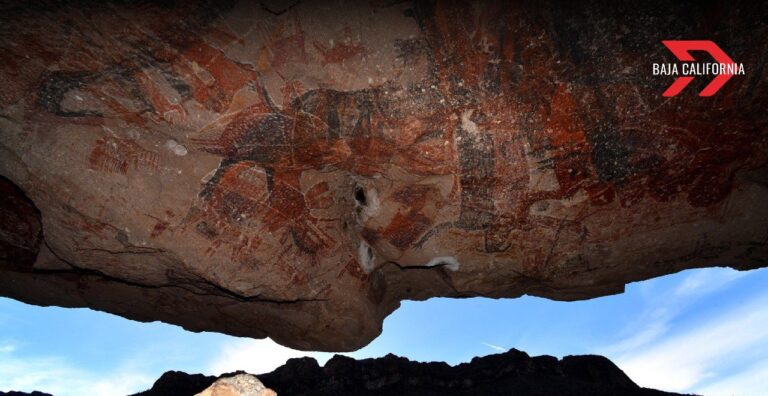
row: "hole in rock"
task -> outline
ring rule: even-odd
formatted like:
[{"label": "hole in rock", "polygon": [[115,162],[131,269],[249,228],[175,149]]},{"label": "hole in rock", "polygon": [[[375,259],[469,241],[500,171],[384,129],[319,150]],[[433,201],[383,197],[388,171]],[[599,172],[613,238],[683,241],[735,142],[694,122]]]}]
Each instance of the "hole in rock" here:
[{"label": "hole in rock", "polygon": [[358,186],[355,189],[354,195],[355,199],[359,205],[364,206],[367,204],[367,201],[365,192],[363,188]]}]

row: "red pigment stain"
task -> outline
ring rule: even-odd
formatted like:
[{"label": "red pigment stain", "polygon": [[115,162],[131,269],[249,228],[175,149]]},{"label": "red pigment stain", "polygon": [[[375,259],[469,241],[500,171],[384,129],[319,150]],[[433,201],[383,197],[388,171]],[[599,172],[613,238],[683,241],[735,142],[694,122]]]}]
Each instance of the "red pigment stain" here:
[{"label": "red pigment stain", "polygon": [[366,281],[368,279],[368,275],[362,270],[361,266],[355,258],[351,258],[341,270],[337,275],[337,279],[342,277],[344,274],[348,274],[355,278],[356,278],[362,281]]},{"label": "red pigment stain", "polygon": [[[255,81],[257,77],[256,72],[248,69],[244,66],[228,59],[220,50],[216,49],[205,43],[200,43],[191,48],[183,54],[184,58],[196,62],[198,66],[206,70],[216,82],[212,82],[221,92],[225,96],[224,100],[228,103],[237,91],[251,81]],[[200,87],[195,95],[198,100],[202,102],[209,96],[207,92],[199,92],[207,88]]]},{"label": "red pigment stain", "polygon": [[143,168],[156,169],[158,165],[158,154],[143,148],[132,140],[116,138],[104,139],[102,138],[97,140],[88,158],[88,166],[92,169],[106,172],[126,174],[131,167],[135,169]]},{"label": "red pigment stain", "polygon": [[172,103],[170,99],[162,92],[157,84],[144,72],[140,72],[135,74],[136,79],[142,90],[147,96],[149,100],[156,112],[162,115],[170,111],[175,111],[180,115],[185,115],[185,111],[181,105]]},{"label": "red pigment stain", "polygon": [[168,222],[164,221],[159,221],[161,222],[156,223],[151,233],[150,237],[154,238],[160,235],[167,229],[170,224]]},{"label": "red pigment stain", "polygon": [[351,31],[349,27],[345,27],[345,39],[340,42],[335,42],[329,47],[317,41],[313,41],[313,45],[321,54],[324,58],[322,62],[324,65],[341,63],[348,59],[365,53],[366,51],[364,47],[358,43],[353,43],[350,37],[351,35]]},{"label": "red pigment stain", "polygon": [[[553,158],[554,171],[561,191],[569,191],[588,178],[588,175],[593,174],[589,161],[584,161],[584,157],[588,158],[590,148],[585,136],[583,121],[578,117],[579,109],[573,97],[566,89],[565,85],[560,85],[553,94],[550,107],[551,111],[545,126],[546,134],[552,147],[558,148]],[[604,195],[597,201],[602,201],[609,196]]]},{"label": "red pigment stain", "polygon": [[429,228],[431,222],[425,215],[418,213],[411,213],[404,215],[399,211],[387,226],[381,233],[395,246],[402,250],[404,250],[411,246],[413,242]]}]

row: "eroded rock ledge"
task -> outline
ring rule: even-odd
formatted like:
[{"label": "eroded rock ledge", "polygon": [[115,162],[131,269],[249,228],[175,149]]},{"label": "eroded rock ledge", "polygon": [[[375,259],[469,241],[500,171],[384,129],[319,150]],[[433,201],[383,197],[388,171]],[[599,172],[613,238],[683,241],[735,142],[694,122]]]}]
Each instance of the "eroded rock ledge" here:
[{"label": "eroded rock ledge", "polygon": [[[518,2],[354,2],[341,7],[334,2],[84,2],[3,3],[0,7],[0,171],[2,192],[0,231],[0,294],[34,304],[94,308],[142,321],[163,320],[195,331],[210,330],[258,338],[267,336],[293,348],[338,351],[360,348],[380,333],[382,320],[405,299],[482,296],[511,297],[529,294],[570,301],[621,292],[625,283],[695,267],[723,265],[744,269],[766,266],[768,221],[766,103],[766,9],[757,2],[697,3],[612,2],[611,6]],[[651,75],[651,63],[674,61],[660,40],[707,37],[747,68],[710,99],[696,96],[701,80],[673,99],[660,96],[672,79]]]},{"label": "eroded rock ledge", "polygon": [[[357,360],[339,355],[335,356],[322,367],[312,358],[291,359],[273,372],[256,376],[265,386],[274,390],[279,395],[382,395],[402,396],[447,395],[569,395],[573,396],[584,395],[671,396],[677,394],[639,387],[608,359],[601,356],[567,356],[560,360],[551,356],[529,357],[526,353],[512,349],[505,353],[473,358],[471,362],[452,366],[442,362],[420,363],[390,354],[382,358]],[[133,396],[192,396],[216,381],[216,377],[169,371],[162,375],[151,389]],[[221,378],[237,374],[224,374]]]}]

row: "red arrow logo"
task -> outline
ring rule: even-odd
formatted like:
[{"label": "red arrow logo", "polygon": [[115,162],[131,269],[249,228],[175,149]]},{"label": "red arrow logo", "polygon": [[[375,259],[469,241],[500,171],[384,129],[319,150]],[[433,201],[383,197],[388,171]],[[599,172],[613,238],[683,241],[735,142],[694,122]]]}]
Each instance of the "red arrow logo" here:
[{"label": "red arrow logo", "polygon": [[[661,42],[681,61],[691,62],[696,60],[688,51],[704,51],[710,54],[715,61],[721,64],[732,65],[736,64],[720,47],[713,42],[708,40],[666,40]],[[706,97],[714,95],[726,82],[732,78],[732,73],[727,72],[717,75],[699,94],[699,96]],[[680,93],[695,77],[690,76],[683,76],[676,79],[661,96],[672,97]]]}]

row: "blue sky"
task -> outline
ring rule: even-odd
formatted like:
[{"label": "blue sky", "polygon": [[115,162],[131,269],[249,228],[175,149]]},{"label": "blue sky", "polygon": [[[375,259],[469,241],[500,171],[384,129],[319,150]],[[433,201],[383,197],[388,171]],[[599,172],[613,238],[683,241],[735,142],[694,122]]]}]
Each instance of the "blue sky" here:
[{"label": "blue sky", "polygon": [[[721,268],[688,271],[627,286],[625,294],[577,302],[557,302],[531,297],[504,300],[478,299],[455,300],[438,298],[422,302],[407,302],[384,322],[384,333],[367,347],[350,355],[357,357],[375,357],[391,353],[423,361],[441,360],[454,364],[514,347],[533,355],[602,354],[612,359],[640,385],[674,391],[694,392],[710,395],[768,395],[768,327],[768,269],[742,272]],[[46,391],[58,395],[123,395],[148,388],[165,370],[178,370],[214,374],[241,369],[255,373],[270,371],[291,357],[310,355],[324,363],[332,354],[293,351],[266,340],[252,340],[211,333],[191,333],[172,325],[160,323],[145,324],[86,309],[41,308],[0,297],[0,390]]]}]

